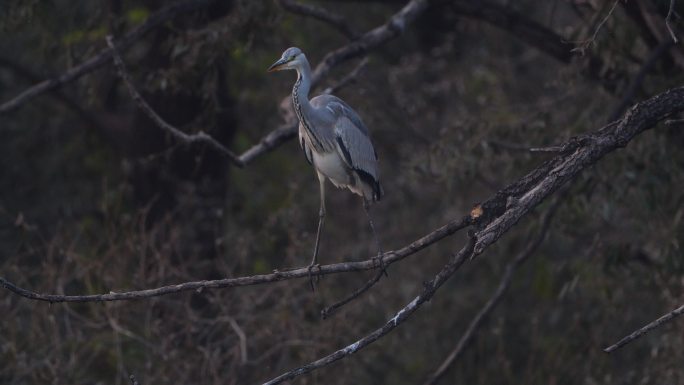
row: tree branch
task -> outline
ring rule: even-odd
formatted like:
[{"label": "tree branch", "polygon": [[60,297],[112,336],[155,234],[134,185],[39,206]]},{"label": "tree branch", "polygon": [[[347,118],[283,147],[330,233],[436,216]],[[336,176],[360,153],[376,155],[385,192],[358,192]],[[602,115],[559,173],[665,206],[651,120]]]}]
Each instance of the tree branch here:
[{"label": "tree branch", "polygon": [[293,0],[279,0],[279,4],[285,9],[293,13],[314,18],[332,26],[349,39],[354,40],[359,37],[359,34],[354,31],[349,25],[346,19],[342,16],[331,12],[324,8],[313,5],[300,3]]},{"label": "tree branch", "polygon": [[367,291],[377,283],[385,273],[385,270],[380,266],[374,275],[374,276],[361,287],[353,292],[349,295],[341,300],[337,302],[332,305],[325,307],[321,312],[321,317],[324,319],[328,318],[331,315],[341,307],[355,299],[359,297]]},{"label": "tree branch", "polygon": [[[0,105],[0,115],[16,109],[29,100],[46,92],[57,88],[99,68],[106,63],[112,58],[112,50],[108,48],[101,51],[96,55],[63,73],[62,75],[43,81],[30,87],[19,94],[12,99]],[[181,2],[175,3],[165,7],[151,15],[144,23],[133,29],[128,33],[116,44],[119,50],[125,50],[154,28],[168,21],[177,15],[202,8],[211,4],[215,0],[192,0],[194,1]]]},{"label": "tree branch", "polygon": [[[17,286],[4,278],[0,277],[0,286],[18,295],[32,300],[43,301],[51,303],[70,302],[94,302],[132,300],[154,297],[189,291],[201,292],[205,289],[214,289],[232,287],[256,285],[300,278],[309,278],[311,272],[308,266],[281,271],[277,270],[270,274],[265,274],[215,280],[195,281],[149,289],[116,293],[85,295],[68,295],[46,294],[37,293]],[[388,265],[394,263],[414,254],[439,241],[470,225],[473,221],[469,215],[460,219],[452,221],[398,250],[384,253],[383,261]],[[377,268],[377,263],[373,258],[364,261],[350,262],[345,262],[320,266],[315,273],[322,275],[369,270]]]},{"label": "tree branch", "polygon": [[198,144],[202,144],[206,145],[227,158],[235,165],[242,168],[245,164],[231,151],[224,146],[209,135],[202,131],[195,134],[187,134],[167,122],[156,113],[142,97],[133,84],[129,74],[126,69],[125,65],[114,44],[112,35],[108,35],[106,38],[107,43],[110,48],[119,75],[126,85],[132,98],[143,112],[159,127],[168,133],[177,140],[187,145]]},{"label": "tree branch", "polygon": [[666,323],[683,314],[684,314],[684,305],[672,311],[653,321],[620,340],[616,343],[604,349],[604,352],[611,353],[616,350],[631,342],[647,333],[656,328]]}]

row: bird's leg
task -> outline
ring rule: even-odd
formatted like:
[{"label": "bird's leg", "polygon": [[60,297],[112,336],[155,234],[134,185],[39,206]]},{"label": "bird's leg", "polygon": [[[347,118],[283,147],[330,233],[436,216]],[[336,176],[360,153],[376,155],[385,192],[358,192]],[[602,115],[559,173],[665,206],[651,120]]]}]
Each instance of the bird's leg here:
[{"label": "bird's leg", "polygon": [[318,175],[319,179],[320,189],[320,199],[319,220],[316,238],[312,260],[308,268],[311,287],[313,292],[315,287],[314,282],[312,271],[314,268],[318,266],[317,259],[319,249],[321,233],[324,225],[324,221],[326,213],[325,206],[325,177],[319,173]]},{"label": "bird's leg", "polygon": [[368,218],[369,224],[374,237],[375,242],[377,247],[378,253],[377,257],[373,259],[377,261],[378,265],[382,270],[386,277],[387,275],[386,268],[385,264],[383,260],[383,254],[381,246],[378,235],[377,235],[372,217],[370,213],[370,206],[368,201],[364,196],[363,201],[363,206],[365,211]]}]

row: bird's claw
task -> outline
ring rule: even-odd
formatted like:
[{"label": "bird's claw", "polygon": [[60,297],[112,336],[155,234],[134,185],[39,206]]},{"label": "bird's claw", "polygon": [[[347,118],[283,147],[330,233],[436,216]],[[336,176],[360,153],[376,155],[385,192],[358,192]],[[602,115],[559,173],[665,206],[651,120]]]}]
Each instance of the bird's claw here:
[{"label": "bird's claw", "polygon": [[[316,263],[313,263],[308,266],[308,269],[309,281],[312,292],[315,292],[315,283],[319,282],[320,280],[321,274],[320,276],[321,269],[320,265]],[[314,269],[318,269],[318,272],[316,273],[313,272]]]},{"label": "bird's claw", "polygon": [[387,265],[384,261],[383,257],[384,255],[383,253],[379,251],[377,256],[372,258],[374,268],[381,268],[382,273],[388,278],[388,274],[386,270]]}]

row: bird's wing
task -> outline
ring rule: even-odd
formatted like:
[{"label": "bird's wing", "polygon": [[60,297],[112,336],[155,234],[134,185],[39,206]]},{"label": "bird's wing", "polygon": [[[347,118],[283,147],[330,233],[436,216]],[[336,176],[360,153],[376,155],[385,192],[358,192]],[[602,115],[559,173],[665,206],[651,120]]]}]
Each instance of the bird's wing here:
[{"label": "bird's wing", "polygon": [[369,131],[357,113],[346,103],[341,99],[333,95],[324,94],[315,97],[311,100],[311,104],[319,108],[328,108],[331,112],[337,116],[343,116],[348,118],[361,132],[367,136],[369,136]]},{"label": "bird's wing", "polygon": [[351,168],[358,171],[362,171],[372,176],[375,182],[378,182],[377,161],[377,155],[371,142],[369,137],[347,116],[342,115],[337,117],[334,128],[337,149],[345,163]]}]

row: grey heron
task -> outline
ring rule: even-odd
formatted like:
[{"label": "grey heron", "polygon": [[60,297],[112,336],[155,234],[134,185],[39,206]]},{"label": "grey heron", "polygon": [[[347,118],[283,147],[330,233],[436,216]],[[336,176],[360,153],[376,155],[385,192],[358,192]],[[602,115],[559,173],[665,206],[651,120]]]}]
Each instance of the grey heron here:
[{"label": "grey heron", "polygon": [[292,98],[294,109],[299,120],[299,142],[307,160],[315,169],[318,177],[320,189],[320,200],[319,221],[313,255],[309,269],[316,267],[321,234],[326,213],[325,202],[325,180],[330,180],[337,188],[347,188],[352,192],[361,196],[370,227],[376,242],[380,267],[384,270],[381,247],[370,212],[369,205],[381,199],[383,195],[383,190],[379,182],[378,157],[371,141],[369,131],[359,116],[352,108],[339,98],[328,94],[319,95],[309,100],[308,96],[311,86],[311,68],[305,55],[299,48],[291,47],[284,51],[280,59],[268,68],[269,72],[284,70],[296,70],[298,76],[292,90]]}]

